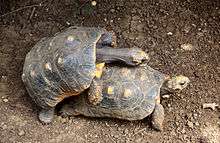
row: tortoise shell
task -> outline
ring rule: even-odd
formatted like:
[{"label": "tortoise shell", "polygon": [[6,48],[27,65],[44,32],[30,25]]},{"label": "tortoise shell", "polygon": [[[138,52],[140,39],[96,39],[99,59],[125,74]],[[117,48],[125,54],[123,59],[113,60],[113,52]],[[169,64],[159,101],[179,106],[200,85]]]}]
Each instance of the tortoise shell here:
[{"label": "tortoise shell", "polygon": [[62,32],[58,33],[53,37],[49,38],[44,38],[37,43],[31,50],[27,55],[24,64],[23,70],[22,79],[30,96],[35,100],[38,105],[44,108],[54,107],[58,103],[65,98],[69,96],[76,95],[80,93],[89,87],[95,75],[96,49],[96,42],[98,41],[105,29],[99,28],[72,27],[71,27],[66,30]]},{"label": "tortoise shell", "polygon": [[98,84],[102,86],[101,96],[102,100],[96,105],[90,103],[88,99],[88,95],[80,96],[80,99],[76,101],[74,109],[81,114],[86,116],[97,117],[111,117],[129,120],[138,120],[142,119],[146,117],[152,113],[155,107],[155,99],[160,95],[160,89],[162,85],[165,80],[166,76],[160,72],[146,65],[142,65],[137,67],[119,67],[115,66],[111,67],[106,67],[101,78],[97,82],[99,83],[95,84],[91,84],[89,93],[94,91]]}]

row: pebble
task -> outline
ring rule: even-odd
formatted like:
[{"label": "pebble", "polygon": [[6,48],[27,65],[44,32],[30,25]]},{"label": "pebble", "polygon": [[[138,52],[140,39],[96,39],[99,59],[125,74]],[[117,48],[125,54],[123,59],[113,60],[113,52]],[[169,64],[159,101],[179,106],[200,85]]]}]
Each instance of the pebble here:
[{"label": "pebble", "polygon": [[195,122],[195,125],[198,126],[199,126],[199,122]]},{"label": "pebble", "polygon": [[187,121],[187,125],[191,128],[193,128],[193,122],[189,121]]},{"label": "pebble", "polygon": [[114,13],[115,11],[115,9],[111,9],[110,12]]},{"label": "pebble", "polygon": [[193,113],[193,116],[196,120],[198,118],[198,114],[197,113]]},{"label": "pebble", "polygon": [[181,132],[183,134],[187,133],[185,132],[187,131],[183,128]]},{"label": "pebble", "polygon": [[66,21],[67,26],[68,25],[71,25],[70,22]]},{"label": "pebble", "polygon": [[179,47],[181,47],[181,49],[188,51],[189,51],[193,50],[193,45],[189,43],[185,44],[183,44]]},{"label": "pebble", "polygon": [[162,98],[170,98],[170,95],[169,95],[165,94],[167,95],[162,95]]},{"label": "pebble", "polygon": [[3,125],[0,127],[4,130],[7,129],[7,125]]},{"label": "pebble", "polygon": [[125,129],[124,132],[124,134],[128,134],[129,133],[128,129]]},{"label": "pebble", "polygon": [[92,6],[96,6],[97,4],[97,2],[96,1],[92,1],[91,4]]},{"label": "pebble", "polygon": [[172,32],[168,32],[167,35],[171,35],[170,36],[174,34]]},{"label": "pebble", "polygon": [[209,108],[213,110],[215,110],[215,108],[219,106],[218,104],[214,103],[204,103],[203,105],[203,109]]},{"label": "pebble", "polygon": [[20,130],[18,134],[20,136],[26,135],[24,134],[26,133],[22,130]]},{"label": "pebble", "polygon": [[4,100],[3,98],[3,102],[7,103],[9,100],[5,98]]}]

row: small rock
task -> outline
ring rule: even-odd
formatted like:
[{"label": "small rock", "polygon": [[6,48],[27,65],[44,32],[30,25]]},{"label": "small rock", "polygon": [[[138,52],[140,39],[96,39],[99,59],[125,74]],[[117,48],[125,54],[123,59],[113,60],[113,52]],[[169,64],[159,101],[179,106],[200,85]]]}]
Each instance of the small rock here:
[{"label": "small rock", "polygon": [[213,110],[215,110],[215,108],[219,106],[218,104],[214,103],[204,103],[203,105],[203,109],[209,108]]},{"label": "small rock", "polygon": [[97,4],[97,2],[96,1],[92,1],[91,4],[92,6],[96,6]]},{"label": "small rock", "polygon": [[129,133],[128,129],[125,129],[124,132],[125,135]]},{"label": "small rock", "polygon": [[161,98],[170,98],[170,95],[166,94],[161,96],[163,97]]},{"label": "small rock", "polygon": [[110,12],[114,13],[115,11],[115,9],[111,9]]},{"label": "small rock", "polygon": [[7,129],[7,125],[3,125],[0,127],[4,130]]},{"label": "small rock", "polygon": [[198,118],[198,114],[197,113],[193,113],[193,116],[196,120]]},{"label": "small rock", "polygon": [[26,135],[24,134],[26,133],[22,130],[20,130],[18,134],[20,136]]},{"label": "small rock", "polygon": [[193,122],[189,121],[187,121],[187,125],[191,128],[193,128],[194,124],[193,126]]},{"label": "small rock", "polygon": [[168,107],[171,107],[171,104],[168,104]]},{"label": "small rock", "polygon": [[196,27],[196,25],[194,24],[191,25],[194,27]]},{"label": "small rock", "polygon": [[7,103],[9,100],[5,98],[4,100],[3,98],[3,102]]},{"label": "small rock", "polygon": [[168,32],[167,35],[171,35],[170,36],[174,34],[172,32]]},{"label": "small rock", "polygon": [[67,26],[68,25],[71,25],[70,22],[66,21]]},{"label": "small rock", "polygon": [[187,133],[186,132],[184,127],[181,132],[183,134]]},{"label": "small rock", "polygon": [[198,126],[199,126],[199,122],[195,122],[195,125]]},{"label": "small rock", "polygon": [[181,45],[181,49],[188,51],[191,51],[193,49],[193,45],[188,43],[187,44],[183,44]]},{"label": "small rock", "polygon": [[154,24],[153,29],[157,29],[157,26],[155,25]]}]

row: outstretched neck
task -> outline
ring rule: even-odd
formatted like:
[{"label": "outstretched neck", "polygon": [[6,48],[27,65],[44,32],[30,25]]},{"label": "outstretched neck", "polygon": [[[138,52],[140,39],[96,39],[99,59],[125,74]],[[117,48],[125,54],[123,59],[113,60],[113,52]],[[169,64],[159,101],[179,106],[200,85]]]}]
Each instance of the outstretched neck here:
[{"label": "outstretched neck", "polygon": [[160,93],[161,97],[163,95],[169,94],[172,94],[174,91],[171,90],[167,85],[168,80],[165,80],[164,83],[163,83],[161,88],[160,89]]}]

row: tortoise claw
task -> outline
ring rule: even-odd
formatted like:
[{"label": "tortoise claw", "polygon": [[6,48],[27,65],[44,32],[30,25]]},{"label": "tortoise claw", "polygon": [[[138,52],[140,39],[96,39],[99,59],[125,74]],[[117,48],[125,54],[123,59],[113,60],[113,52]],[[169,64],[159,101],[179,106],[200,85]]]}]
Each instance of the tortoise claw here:
[{"label": "tortoise claw", "polygon": [[52,122],[54,117],[54,109],[53,108],[51,109],[42,109],[39,113],[38,117],[41,122],[45,124],[48,124]]},{"label": "tortoise claw", "polygon": [[162,105],[157,103],[155,106],[154,112],[152,114],[152,124],[153,128],[157,130],[158,131],[163,131],[163,126],[162,126],[164,119],[164,109]]}]

